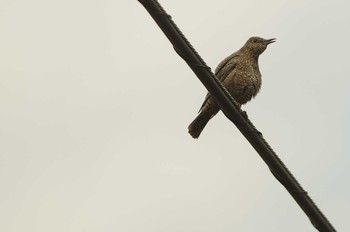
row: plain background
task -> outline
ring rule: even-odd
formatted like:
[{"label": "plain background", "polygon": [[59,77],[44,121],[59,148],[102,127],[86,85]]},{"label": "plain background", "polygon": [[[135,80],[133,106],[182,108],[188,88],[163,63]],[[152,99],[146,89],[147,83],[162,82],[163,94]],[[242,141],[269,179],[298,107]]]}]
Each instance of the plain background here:
[{"label": "plain background", "polygon": [[[207,92],[185,63],[175,52],[166,38],[143,7],[137,1],[105,0],[64,0],[58,1],[36,0],[0,0],[0,232],[107,231],[134,232],[192,232],[315,231],[306,216],[284,188],[277,182],[261,159],[239,132],[221,113],[211,120],[198,140],[193,140],[187,133],[187,126],[194,118]],[[260,94],[244,107],[250,118],[326,216],[339,231],[350,231],[349,218],[350,205],[349,170],[350,106],[349,102],[350,2],[343,0],[317,0],[173,1],[159,1],[212,69],[224,58],[241,47],[250,36],[257,35],[266,38],[277,38],[277,42],[269,46],[259,60],[264,82]]]}]

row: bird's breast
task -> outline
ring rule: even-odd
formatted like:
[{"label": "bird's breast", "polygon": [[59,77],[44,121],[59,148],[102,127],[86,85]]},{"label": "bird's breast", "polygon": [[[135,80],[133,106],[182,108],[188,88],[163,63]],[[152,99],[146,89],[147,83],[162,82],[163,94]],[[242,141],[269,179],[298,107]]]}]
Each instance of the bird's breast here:
[{"label": "bird's breast", "polygon": [[224,84],[231,94],[240,104],[244,104],[249,101],[254,97],[256,96],[259,91],[260,90],[262,81],[261,80],[261,75],[258,69],[254,69],[253,67],[249,66],[250,67],[245,67],[236,69],[234,73],[231,74]]},{"label": "bird's breast", "polygon": [[255,73],[253,76],[252,80],[252,84],[255,91],[255,95],[253,97],[258,93],[261,87],[262,81],[260,71],[259,73]]}]

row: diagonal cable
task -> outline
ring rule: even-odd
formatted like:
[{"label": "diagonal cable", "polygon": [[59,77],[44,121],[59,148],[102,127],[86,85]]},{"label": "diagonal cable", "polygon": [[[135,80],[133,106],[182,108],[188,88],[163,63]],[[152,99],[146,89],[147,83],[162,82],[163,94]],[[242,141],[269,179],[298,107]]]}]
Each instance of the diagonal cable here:
[{"label": "diagonal cable", "polygon": [[214,98],[227,118],[232,121],[253,147],[268,166],[271,172],[276,178],[287,190],[309,218],[314,227],[320,231],[325,232],[329,232],[336,231],[327,219],[283,163],[253,124],[248,118],[245,112],[243,112],[237,107],[237,103],[217,79],[206,64],[172,20],[170,15],[167,14],[157,0],[138,0],[146,9],[172,44],[175,50],[185,61]]}]

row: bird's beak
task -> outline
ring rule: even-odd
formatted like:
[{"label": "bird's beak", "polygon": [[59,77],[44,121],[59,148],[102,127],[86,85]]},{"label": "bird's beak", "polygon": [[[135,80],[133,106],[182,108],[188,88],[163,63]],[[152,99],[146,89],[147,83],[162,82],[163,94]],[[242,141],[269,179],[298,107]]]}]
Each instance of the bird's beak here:
[{"label": "bird's beak", "polygon": [[265,43],[266,45],[276,42],[276,39],[274,38],[266,40],[265,39]]}]

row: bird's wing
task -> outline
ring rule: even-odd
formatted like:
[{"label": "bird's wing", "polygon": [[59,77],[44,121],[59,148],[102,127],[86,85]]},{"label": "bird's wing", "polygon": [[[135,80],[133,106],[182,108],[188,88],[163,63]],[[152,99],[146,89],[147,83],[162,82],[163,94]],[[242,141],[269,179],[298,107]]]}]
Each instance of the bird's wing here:
[{"label": "bird's wing", "polygon": [[[237,53],[233,53],[233,54],[224,59],[217,67],[215,70],[215,75],[220,82],[223,82],[226,78],[235,68],[237,64],[235,61],[238,55]],[[199,112],[200,112],[210,97],[210,93],[207,93],[207,94],[203,103],[200,108]]]},{"label": "bird's wing", "polygon": [[219,64],[215,70],[215,75],[222,83],[224,80],[228,75],[235,67],[236,66],[236,62],[235,61],[238,56],[238,54],[236,53],[234,53],[232,54],[226,58],[221,62]]}]

